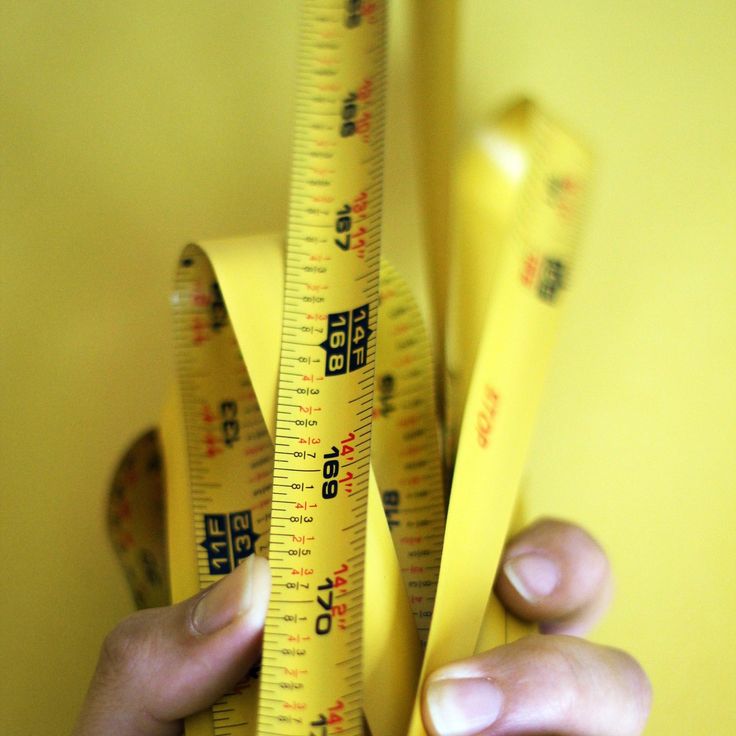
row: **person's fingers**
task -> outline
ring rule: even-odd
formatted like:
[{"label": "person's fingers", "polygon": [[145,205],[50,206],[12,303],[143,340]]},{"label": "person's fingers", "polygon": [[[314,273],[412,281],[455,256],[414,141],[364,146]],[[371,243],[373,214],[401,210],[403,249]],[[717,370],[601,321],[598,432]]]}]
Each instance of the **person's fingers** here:
[{"label": "person's fingers", "polygon": [[555,734],[562,736],[638,736],[642,732],[650,709],[651,687],[641,667],[628,654],[573,637],[557,635],[550,636],[534,635],[467,660],[444,667],[432,674],[425,684],[423,706],[425,724],[431,736],[528,736],[532,734]]},{"label": "person's fingers", "polygon": [[257,659],[269,597],[271,580],[267,560],[252,555],[241,566],[207,590],[177,605],[141,611],[127,618],[107,636],[74,736],[96,736],[109,733],[118,736],[169,736],[180,733],[179,720],[207,707],[242,678]]},{"label": "person's fingers", "polygon": [[504,553],[495,586],[496,593],[507,609],[524,620],[539,622],[543,633],[560,633],[580,635],[589,630],[606,609],[612,596],[612,580],[609,563],[605,553],[598,543],[580,527],[559,520],[544,519],[528,527],[509,541]]}]

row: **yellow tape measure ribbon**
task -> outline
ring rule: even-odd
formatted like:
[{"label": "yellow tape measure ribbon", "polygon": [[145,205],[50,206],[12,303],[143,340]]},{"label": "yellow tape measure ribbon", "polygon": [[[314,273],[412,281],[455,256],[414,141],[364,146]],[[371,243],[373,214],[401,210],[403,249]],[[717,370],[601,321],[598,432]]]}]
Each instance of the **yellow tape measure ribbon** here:
[{"label": "yellow tape measure ribbon", "polygon": [[[529,102],[512,108],[476,142],[459,167],[448,352],[449,447],[456,462],[446,529],[445,525],[439,426],[436,414],[432,359],[423,324],[407,284],[379,253],[386,3],[306,2],[304,12],[288,242],[285,259],[280,236],[264,236],[187,246],[181,257],[172,301],[180,394],[168,403],[163,418],[169,566],[173,599],[181,599],[213,583],[253,553],[269,555],[275,586],[265,634],[263,663],[207,712],[187,721],[188,736],[362,734],[364,714],[374,736],[424,734],[418,698],[419,674],[507,639],[504,615],[491,593],[495,569],[510,522],[579,233],[579,215],[587,185],[589,158],[578,143]],[[124,546],[125,530],[116,522],[113,529],[127,567],[139,564]]]},{"label": "yellow tape measure ribbon", "polygon": [[273,580],[271,601],[264,635],[258,725],[260,733],[284,734],[363,733],[362,603],[379,281],[385,80],[386,3],[373,2],[370,16],[359,12],[361,3],[305,2],[302,10],[296,122],[289,215],[275,443],[271,529],[269,556]]},{"label": "yellow tape measure ribbon", "polygon": [[[264,483],[263,472],[272,445],[264,431],[274,434],[278,344],[274,337],[279,326],[283,245],[279,237],[262,236],[239,240],[212,242],[187,248],[182,259],[186,281],[179,277],[175,314],[181,341],[179,362],[184,366],[181,400],[168,406],[162,422],[167,484],[167,507],[172,594],[177,601],[209,583],[211,567],[224,575],[235,563],[239,551],[251,549],[262,554],[269,535],[268,505],[271,485]],[[387,417],[375,417],[377,443],[396,451],[375,457],[377,474],[392,478],[393,486],[383,496],[406,495],[405,507],[391,515],[400,534],[412,534],[403,550],[413,569],[400,569],[376,482],[370,478],[366,578],[359,604],[366,609],[363,668],[366,675],[365,710],[374,733],[390,733],[398,723],[406,723],[419,672],[421,653],[408,592],[419,590],[432,598],[436,571],[418,568],[428,559],[438,559],[436,528],[441,522],[442,501],[439,468],[439,440],[426,335],[420,323],[405,322],[418,313],[405,283],[391,267],[384,263],[380,318],[384,335],[378,357],[376,384],[385,386],[385,375],[394,375],[392,405]],[[187,725],[189,734],[253,733],[257,694],[251,677],[215,704],[214,729],[204,716]],[[228,416],[249,417],[247,433],[221,426],[224,420],[210,409],[226,403]],[[200,297],[202,284],[218,284],[210,293],[223,295],[228,309],[218,308],[215,322],[212,303]],[[279,655],[287,660],[301,656],[302,644],[298,634],[290,634]],[[308,562],[298,563],[290,590],[300,590],[302,573],[312,570]],[[225,364],[233,349],[233,332],[242,354],[237,366]],[[295,503],[294,516],[312,516],[311,501]],[[383,680],[387,667],[398,677],[394,687],[387,693]],[[421,605],[413,612],[424,627],[426,601],[419,595]],[[284,711],[301,710],[293,698],[286,701]],[[191,359],[205,349],[209,358],[202,362]],[[192,280],[192,269],[200,269],[200,276]],[[225,436],[238,436],[228,447]],[[241,289],[246,279],[254,288]],[[197,484],[203,487],[202,498],[197,495]],[[188,456],[192,472],[182,462]],[[190,549],[196,550],[198,561],[193,560]],[[397,535],[399,552],[404,542]],[[255,311],[263,318],[252,320]]]},{"label": "yellow tape measure ribbon", "polygon": [[[480,268],[489,285],[489,298],[474,300],[457,272],[457,319],[472,325],[482,300],[481,337],[462,330],[449,354],[454,382],[470,386],[462,423],[438,589],[423,671],[505,641],[508,626],[490,591],[524,463],[570,272],[589,167],[588,156],[574,140],[529,103],[512,109],[493,130],[471,150],[460,168],[459,220],[463,236],[462,255]],[[237,554],[264,549],[268,536],[269,463],[276,410],[280,289],[283,267],[282,242],[276,236],[190,246],[183,255],[175,304],[192,493],[186,491],[186,470],[181,467],[181,431],[175,412],[166,413],[164,424],[172,584],[175,599],[188,595],[220,573],[237,563]],[[406,733],[422,660],[417,634],[432,607],[416,606],[417,590],[433,594],[434,579],[427,573],[439,557],[442,511],[438,436],[428,345],[408,289],[393,269],[384,264],[375,390],[375,467],[380,486],[371,482],[368,516],[366,579],[361,601],[366,627],[364,640],[365,712],[373,734]],[[249,679],[215,706],[214,726],[204,725],[201,734],[254,733],[256,690]],[[301,714],[322,701],[299,699],[301,687],[287,685],[292,697],[280,700],[282,711],[297,726],[312,727]],[[482,212],[461,193],[498,192],[508,204],[502,228],[492,207]],[[302,634],[288,634],[280,655],[287,662],[302,655]],[[300,561],[288,591],[297,591],[313,566]],[[341,710],[327,707],[328,733],[339,733]],[[199,579],[186,572],[186,550],[197,550]],[[292,515],[312,517],[312,500],[295,502]],[[509,150],[523,156],[523,172],[508,168]],[[417,702],[409,733],[424,734]],[[405,511],[400,506],[416,487],[417,495]],[[299,685],[308,675],[297,671],[290,682]],[[489,244],[486,235],[494,230],[504,235]],[[188,523],[181,515],[192,498]]]}]

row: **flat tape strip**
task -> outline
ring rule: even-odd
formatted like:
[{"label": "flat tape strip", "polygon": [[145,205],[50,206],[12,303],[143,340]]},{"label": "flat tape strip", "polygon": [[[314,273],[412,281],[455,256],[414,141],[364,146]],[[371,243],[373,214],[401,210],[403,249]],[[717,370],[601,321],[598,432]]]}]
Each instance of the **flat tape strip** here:
[{"label": "flat tape strip", "polygon": [[[406,723],[417,680],[420,660],[419,642],[405,586],[375,482],[371,482],[369,509],[365,600],[366,612],[365,659],[366,685],[365,708],[375,733],[396,733],[397,723]],[[237,336],[244,362],[248,366],[249,380],[269,432],[273,432],[277,367],[278,329],[281,317],[280,294],[283,242],[279,236],[258,236],[253,238],[203,243],[201,253],[206,252],[219,292],[227,303],[228,320]],[[181,530],[193,528],[188,486],[182,483],[181,426],[177,411],[167,410],[164,415],[163,440],[165,451],[168,484],[169,554],[172,561],[171,585],[174,600],[189,596],[198,590],[196,565],[191,561],[189,574],[182,574],[193,549],[200,553],[203,544]],[[189,302],[181,329],[189,331],[191,340],[199,317]],[[200,403],[185,393],[183,415],[187,414],[186,399],[192,401],[188,413],[195,417]],[[387,691],[384,683],[387,667],[396,675],[396,686]],[[398,277],[393,273],[387,288],[397,289]],[[417,309],[404,298],[403,307],[413,313]],[[201,311],[211,310],[211,305],[201,299]],[[207,340],[215,339],[212,327],[206,330]],[[197,300],[197,289],[191,292],[190,302]],[[429,391],[423,398],[424,407],[432,396]],[[421,394],[425,387],[414,387],[414,394]],[[192,251],[188,249],[183,258],[192,258]],[[401,392],[391,400],[401,402]],[[252,284],[253,288],[241,288],[244,283]],[[265,530],[257,528],[255,533],[262,534]]]},{"label": "flat tape strip", "polygon": [[[495,566],[506,533],[557,324],[561,296],[568,284],[590,159],[579,145],[531,104],[522,101],[480,136],[460,166],[454,303],[449,322],[464,325],[449,344],[450,399],[467,407],[454,413],[462,419],[442,565],[424,671],[504,641],[524,630],[506,623],[502,609],[489,595]],[[283,239],[278,235],[266,235],[192,246],[181,256],[208,268],[173,297],[178,316],[177,341],[207,346],[217,389],[226,393],[211,402],[193,402],[192,388],[202,377],[198,365],[190,365],[189,392],[171,392],[162,416],[171,587],[174,601],[195,593],[202,584],[202,569],[212,580],[262,545],[267,534],[270,481],[262,469],[273,436],[283,273]],[[375,382],[376,471],[381,487],[371,478],[364,605],[364,711],[374,734],[406,734],[423,657],[417,630],[427,617],[429,595],[411,608],[413,593],[433,585],[417,560],[438,558],[440,543],[433,525],[442,522],[416,505],[402,510],[403,496],[417,486],[428,493],[436,476],[439,456],[426,340],[407,288],[393,269],[385,265],[381,307],[385,312]],[[208,483],[192,455],[216,464],[237,456],[243,450],[233,467],[240,486],[225,492],[228,506],[210,515],[210,528],[195,529],[191,490],[198,481]],[[247,686],[227,697],[210,712],[189,721],[188,733],[253,733],[255,689]],[[116,478],[111,508],[111,529],[131,580],[140,581],[163,563],[129,545],[119,519],[130,516],[124,484],[138,469],[128,457]],[[198,428],[194,442],[184,434],[184,416]],[[424,733],[416,704],[410,734]],[[158,468],[149,466],[153,485]]]}]

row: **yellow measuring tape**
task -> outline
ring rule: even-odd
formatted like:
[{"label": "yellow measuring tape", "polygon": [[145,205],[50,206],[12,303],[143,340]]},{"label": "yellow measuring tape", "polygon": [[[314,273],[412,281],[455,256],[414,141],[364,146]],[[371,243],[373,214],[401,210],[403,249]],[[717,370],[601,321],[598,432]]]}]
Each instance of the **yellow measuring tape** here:
[{"label": "yellow measuring tape", "polygon": [[[442,509],[436,413],[432,396],[427,342],[420,323],[412,321],[418,312],[403,282],[389,266],[384,264],[380,318],[390,350],[378,359],[376,381],[382,398],[375,407],[389,416],[376,418],[376,444],[392,444],[406,461],[395,463],[393,452],[376,461],[376,475],[395,478],[394,485],[382,493],[393,521],[408,537],[397,541],[411,563],[401,572],[376,483],[372,482],[365,587],[361,602],[367,604],[364,670],[375,674],[366,680],[366,701],[375,703],[374,733],[391,733],[391,724],[406,718],[419,674],[420,650],[417,628],[426,626],[426,598],[433,597],[433,561],[439,557],[436,518]],[[240,240],[211,242],[186,250],[187,269],[205,266],[204,278],[215,279],[229,307],[228,328],[236,333],[248,374],[245,399],[258,402],[270,431],[274,429],[278,352],[277,331],[281,320],[279,277],[283,267],[283,242],[279,236],[259,236]],[[240,544],[237,530],[219,534],[220,529],[227,529],[226,520],[214,530],[221,545],[214,546],[205,527],[195,534],[187,487],[186,449],[180,413],[187,415],[185,393],[180,408],[167,407],[162,424],[167,480],[167,506],[173,599],[185,598],[198,590],[197,566],[186,564],[185,550],[197,549],[200,569],[208,573],[212,547],[221,553],[217,563],[225,572],[233,567],[235,552],[249,543]],[[214,483],[212,473],[201,480],[221,516],[235,511],[248,519],[242,536],[257,536],[256,547],[268,533],[268,522],[250,509],[265,507],[256,466],[251,482]],[[222,435],[221,452],[209,450],[214,443],[199,405],[219,405],[224,397],[238,396],[236,380],[230,390],[217,383],[220,398],[193,402],[199,455],[208,455],[224,471],[224,463],[233,457],[233,466],[257,455],[262,435],[258,432],[242,445],[241,452],[227,454],[223,430],[213,422]],[[252,722],[256,706],[256,690],[252,680],[242,683],[238,693],[228,694],[215,708],[220,715],[214,733],[231,732],[235,723]],[[389,694],[383,683],[386,665],[393,659],[401,679]],[[233,343],[221,326],[206,341],[223,345],[223,362]],[[311,578],[309,562],[298,560],[293,578],[296,584]],[[301,642],[294,638],[283,657],[298,658]],[[394,373],[392,398],[385,397],[386,376]],[[313,516],[313,506],[294,509],[295,515]],[[199,382],[205,372],[199,363],[190,367]],[[196,311],[184,310],[190,325],[198,324]],[[215,356],[211,365],[219,378],[224,375]],[[243,367],[230,373],[245,383]],[[396,511],[397,500],[406,497],[406,508]],[[298,700],[292,695],[285,709],[288,713]],[[410,600],[414,600],[419,627],[415,624]],[[243,280],[252,281],[253,289],[242,289]],[[396,363],[384,363],[384,357],[398,357]]]},{"label": "yellow measuring tape", "polygon": [[273,584],[264,636],[257,729],[262,733],[294,734],[339,732],[359,735],[363,730],[363,591],[370,464],[382,215],[383,134],[385,101],[386,4],[376,1],[368,13],[362,2],[335,3],[305,2],[302,8],[295,136],[291,183],[276,423],[269,555]]},{"label": "yellow measuring tape", "polygon": [[[382,47],[385,3],[323,3],[306,4],[303,70],[304,87],[296,164],[311,169],[293,191],[288,256],[278,235],[190,245],[181,256],[173,302],[181,395],[170,398],[162,419],[171,593],[177,601],[216,581],[253,552],[270,555],[275,585],[266,633],[263,664],[211,709],[187,723],[187,734],[361,734],[364,714],[373,735],[424,734],[417,693],[420,674],[513,636],[490,589],[510,521],[571,266],[590,160],[578,144],[530,103],[517,104],[475,142],[458,169],[457,232],[448,354],[450,422],[448,447],[457,447],[449,509],[445,528],[440,443],[428,342],[408,285],[387,263],[382,266],[379,308],[376,204],[381,191],[378,157],[381,77],[365,54]],[[338,168],[327,152],[355,142],[363,152]],[[350,81],[324,73],[353,54]],[[369,428],[372,424],[374,477],[368,477]],[[282,330],[285,360],[278,357]]]}]

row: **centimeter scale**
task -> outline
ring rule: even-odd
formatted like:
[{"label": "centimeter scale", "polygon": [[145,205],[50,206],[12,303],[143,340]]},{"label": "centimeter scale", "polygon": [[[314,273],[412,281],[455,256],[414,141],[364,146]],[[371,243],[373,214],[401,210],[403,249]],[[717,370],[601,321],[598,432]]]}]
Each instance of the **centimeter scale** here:
[{"label": "centimeter scale", "polygon": [[343,734],[360,734],[363,730],[363,586],[374,386],[382,211],[383,136],[386,71],[386,5],[380,1],[362,9],[362,2],[308,3],[303,5],[284,293],[269,556],[274,581],[264,637],[258,722],[259,733],[325,734],[336,723]]}]

